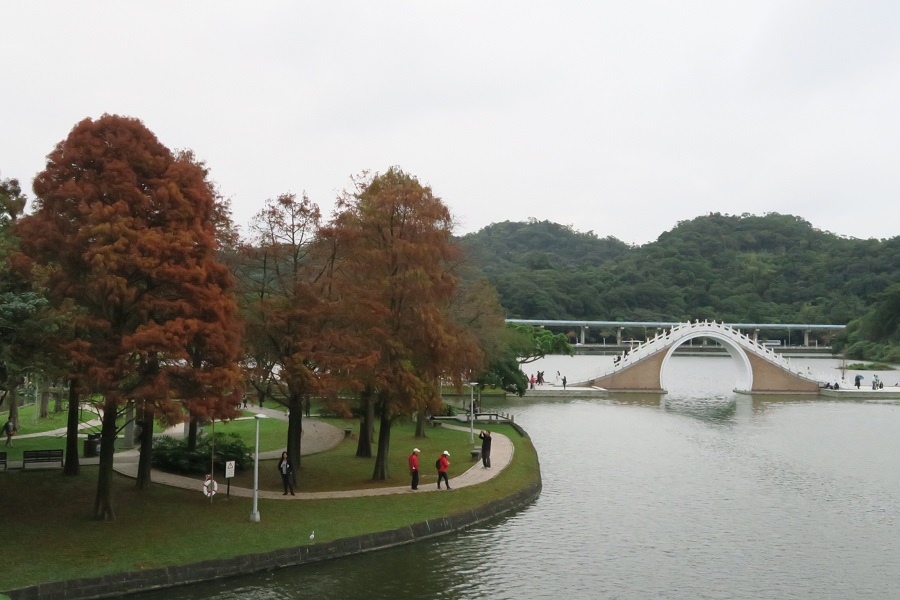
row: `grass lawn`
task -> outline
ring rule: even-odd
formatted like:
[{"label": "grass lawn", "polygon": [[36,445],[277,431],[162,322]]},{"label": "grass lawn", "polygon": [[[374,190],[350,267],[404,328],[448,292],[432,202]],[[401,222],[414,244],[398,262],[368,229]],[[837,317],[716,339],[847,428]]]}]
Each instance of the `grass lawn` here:
[{"label": "grass lawn", "polygon": [[[267,418],[260,420],[260,452],[283,449],[287,438],[288,422],[280,419]],[[256,420],[250,414],[251,418],[244,418],[227,422],[215,422],[215,433],[237,434],[241,437],[252,452],[255,444]],[[208,425],[204,428],[204,433],[211,433],[212,427]]]},{"label": "grass lawn", "polygon": [[[252,500],[218,495],[212,503],[200,493],[155,485],[144,491],[135,490],[133,480],[116,475],[113,495],[117,521],[101,522],[89,520],[96,489],[97,467],[83,467],[79,477],[63,477],[60,469],[45,469],[0,471],[0,529],[16,550],[6,554],[0,588],[5,591],[41,582],[67,580],[230,557],[307,544],[310,532],[315,530],[317,544],[349,536],[382,531],[475,508],[493,500],[506,497],[539,480],[539,460],[529,439],[520,437],[510,426],[495,426],[491,429],[509,436],[516,446],[513,463],[489,482],[447,493],[428,493],[325,500],[259,501],[260,523],[249,522]],[[447,446],[453,459],[468,447],[468,433],[429,429],[429,439],[412,442],[401,426],[392,437],[391,467],[397,484],[406,482],[405,460],[413,443],[422,450],[423,472],[427,472],[438,450]],[[313,474],[350,468],[347,448],[356,444],[346,440],[339,448],[315,457],[304,457],[300,478],[312,485]],[[371,460],[359,459],[359,474],[371,470]],[[472,464],[467,454],[456,459],[453,467]],[[264,470],[277,474],[272,464]]]},{"label": "grass lawn", "polygon": [[[66,439],[64,435],[62,436],[44,436],[32,438],[25,438],[13,437],[13,447],[8,447],[0,445],[0,451],[7,451],[7,461],[17,461],[22,460],[22,454],[23,450],[65,449],[66,445]],[[0,510],[2,510],[2,502],[0,502]],[[5,436],[3,436],[3,442],[5,445]],[[79,453],[82,448],[79,447]]]},{"label": "grass lawn", "polygon": [[[39,417],[39,407],[34,404],[30,404],[19,407],[18,412],[19,434],[25,434],[42,433],[59,429],[64,429],[67,425],[67,411],[56,413],[52,412],[53,404],[51,401],[50,411],[48,417],[43,418]],[[97,414],[87,409],[80,410],[80,422],[87,422],[98,418]],[[4,415],[3,422],[7,419]]]},{"label": "grass lawn", "polygon": [[[297,491],[315,492],[320,491],[360,489],[404,485],[409,482],[408,457],[414,447],[420,448],[420,470],[422,483],[436,482],[435,460],[443,450],[449,451],[451,460],[450,476],[461,473],[473,464],[470,453],[472,447],[469,434],[442,428],[428,428],[425,439],[415,439],[415,423],[408,422],[395,425],[391,432],[391,449],[389,453],[389,479],[384,481],[373,481],[374,455],[377,451],[377,444],[372,444],[373,459],[356,458],[357,438],[345,438],[338,447],[330,451],[302,457],[297,474]],[[259,489],[277,491],[282,489],[281,477],[277,470],[277,460],[260,461]],[[252,468],[237,473],[231,484],[252,489],[253,473]],[[343,429],[348,426],[358,429],[358,420],[320,419]],[[510,427],[499,428],[491,426],[491,430],[508,431],[518,436]],[[476,436],[476,443],[480,448],[480,441]],[[280,443],[284,442],[283,434]]]}]

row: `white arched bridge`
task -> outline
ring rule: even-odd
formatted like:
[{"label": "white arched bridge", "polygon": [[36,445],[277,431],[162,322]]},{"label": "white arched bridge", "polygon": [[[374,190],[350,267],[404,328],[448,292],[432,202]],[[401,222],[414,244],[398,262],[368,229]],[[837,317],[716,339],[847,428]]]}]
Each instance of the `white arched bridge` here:
[{"label": "white arched bridge", "polygon": [[806,374],[794,369],[786,359],[737,330],[722,323],[703,321],[679,324],[634,348],[616,360],[611,371],[592,379],[572,385],[600,388],[621,391],[666,392],[664,377],[666,364],[678,347],[692,339],[707,338],[717,341],[739,365],[739,376],[734,391],[752,393],[818,393],[820,386],[818,381]]}]

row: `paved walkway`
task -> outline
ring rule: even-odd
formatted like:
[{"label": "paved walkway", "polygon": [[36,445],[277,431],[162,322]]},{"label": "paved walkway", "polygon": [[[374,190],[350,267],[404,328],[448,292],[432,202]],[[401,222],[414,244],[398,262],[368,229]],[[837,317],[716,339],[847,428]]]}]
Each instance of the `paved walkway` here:
[{"label": "paved walkway", "polygon": [[[470,456],[452,458],[450,474],[468,467],[464,472],[450,478],[451,488],[462,488],[485,482],[495,476],[509,465],[512,459],[514,448],[511,440],[503,434],[492,432],[491,468],[483,468],[480,460],[472,464]],[[277,500],[301,500],[389,495],[394,494],[436,492],[436,479],[431,482],[420,482],[419,489],[413,492],[408,483],[402,486],[326,492],[298,492],[293,496],[285,496],[279,491],[258,491],[258,498]],[[313,418],[303,418],[304,435],[300,455],[316,454],[336,447],[346,437],[343,429]],[[174,474],[152,469],[151,478],[154,483],[201,491],[204,477],[200,476],[191,477]],[[114,467],[117,472],[132,478],[136,478],[139,451],[137,448],[116,453]],[[266,408],[253,408],[256,413],[283,420],[288,420],[285,411]],[[240,497],[253,497],[253,489],[231,486],[229,494]],[[26,437],[65,435],[65,428],[55,431],[19,436]],[[260,459],[276,459],[280,457],[281,450],[260,452]],[[179,437],[183,435],[184,425],[178,425],[167,430],[165,434]],[[81,464],[96,464],[100,458],[79,458]],[[469,428],[445,423],[443,427],[469,432]],[[426,463],[423,474],[434,470]],[[220,493],[224,492],[225,485],[220,485]]]}]

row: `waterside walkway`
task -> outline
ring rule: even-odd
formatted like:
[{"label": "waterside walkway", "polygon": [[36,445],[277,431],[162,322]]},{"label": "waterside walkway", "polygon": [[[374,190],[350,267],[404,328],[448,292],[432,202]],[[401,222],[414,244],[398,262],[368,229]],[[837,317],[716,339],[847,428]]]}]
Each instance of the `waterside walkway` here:
[{"label": "waterside walkway", "polygon": [[[485,482],[495,476],[510,464],[515,449],[508,436],[492,431],[491,468],[483,468],[481,461],[472,463],[469,457],[451,457],[450,480],[451,488],[462,488]],[[298,492],[293,496],[285,496],[279,491],[258,491],[258,498],[285,501],[389,495],[396,494],[437,492],[436,478],[430,482],[424,480],[414,492],[409,485],[366,489],[320,492]],[[304,418],[303,423],[304,434],[301,446],[301,455],[310,455],[333,449],[345,439],[345,430],[314,418]],[[155,483],[190,490],[202,490],[203,477],[179,475],[152,469],[151,480]],[[140,450],[136,448],[115,453],[114,470],[126,476],[136,478]],[[256,407],[253,411],[275,419],[288,420],[283,410]],[[240,497],[253,497],[253,489],[231,486],[228,494]],[[18,438],[65,435],[66,429],[16,436]],[[168,429],[164,434],[179,438],[183,435],[183,424]],[[282,450],[260,452],[260,459],[279,459]],[[430,473],[433,469],[429,459],[422,458],[422,474]],[[99,458],[79,458],[80,464],[98,464]],[[469,428],[445,423],[444,427],[469,433]],[[10,468],[22,467],[21,461],[10,461]],[[87,422],[82,428],[95,426]],[[220,494],[225,486],[220,481]],[[95,425],[99,427],[99,419]]]}]

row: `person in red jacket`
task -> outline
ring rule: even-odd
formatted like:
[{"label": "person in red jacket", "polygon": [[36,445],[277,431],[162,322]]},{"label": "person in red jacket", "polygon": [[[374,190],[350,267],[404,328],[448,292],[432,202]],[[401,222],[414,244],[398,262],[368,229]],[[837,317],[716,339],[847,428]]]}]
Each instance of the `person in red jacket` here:
[{"label": "person in red jacket", "polygon": [[445,450],[440,457],[438,463],[438,480],[437,485],[438,489],[441,489],[441,481],[443,480],[446,484],[446,490],[451,490],[447,472],[450,465],[449,457],[450,453]]},{"label": "person in red jacket", "polygon": [[411,484],[411,490],[417,490],[419,479],[419,461],[418,456],[420,452],[419,448],[414,448],[408,460],[409,462],[409,467],[412,479]]}]

